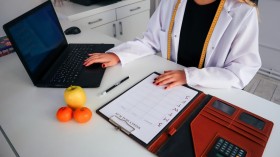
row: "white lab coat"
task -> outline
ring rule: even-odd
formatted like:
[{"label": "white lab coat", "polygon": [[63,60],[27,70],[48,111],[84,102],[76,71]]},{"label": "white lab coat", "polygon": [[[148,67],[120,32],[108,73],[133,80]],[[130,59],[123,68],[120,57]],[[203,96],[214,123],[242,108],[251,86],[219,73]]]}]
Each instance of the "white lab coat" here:
[{"label": "white lab coat", "polygon": [[[258,17],[256,8],[243,3],[238,2],[238,0],[226,0],[226,1],[208,45],[206,56],[204,64],[204,68],[200,69],[193,67],[188,67],[184,68],[187,84],[191,86],[198,86],[214,88],[244,88],[251,80],[261,66],[261,60],[259,55],[258,40]],[[124,43],[108,51],[116,53],[120,59],[122,65],[141,57],[161,52],[163,57],[167,58],[167,34],[172,13],[177,0],[161,0],[159,6],[151,18],[149,22],[147,30],[143,33],[143,37],[130,41]],[[180,4],[176,15],[172,37],[172,45],[171,60],[177,63],[177,57],[181,27],[187,1],[188,0],[183,0]]]}]

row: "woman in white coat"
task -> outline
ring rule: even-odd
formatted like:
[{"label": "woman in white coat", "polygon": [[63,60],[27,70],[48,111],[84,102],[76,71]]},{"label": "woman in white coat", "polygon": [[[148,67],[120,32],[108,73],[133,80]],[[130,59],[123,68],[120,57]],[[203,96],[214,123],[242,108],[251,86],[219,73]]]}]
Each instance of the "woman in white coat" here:
[{"label": "woman in white coat", "polygon": [[[166,89],[179,85],[186,84],[193,86],[198,86],[214,88],[230,88],[230,87],[242,89],[247,85],[257,72],[261,65],[261,61],[258,48],[258,19],[257,10],[254,4],[249,0],[161,0],[159,6],[151,18],[147,30],[143,33],[143,37],[122,44],[109,50],[110,53],[96,53],[90,54],[89,58],[85,60],[84,65],[88,66],[95,63],[103,63],[102,66],[107,67],[115,65],[120,62],[123,65],[141,57],[161,52],[163,57],[185,66],[184,70],[176,70],[166,71],[155,80],[154,84],[161,86],[164,85]],[[174,16],[174,24],[172,21],[172,16]]]}]

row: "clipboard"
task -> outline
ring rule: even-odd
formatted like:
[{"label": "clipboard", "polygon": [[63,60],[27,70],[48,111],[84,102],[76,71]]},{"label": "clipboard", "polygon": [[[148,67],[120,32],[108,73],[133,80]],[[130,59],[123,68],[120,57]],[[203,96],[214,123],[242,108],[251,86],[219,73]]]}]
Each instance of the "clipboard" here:
[{"label": "clipboard", "polygon": [[[97,110],[96,112],[122,132],[143,146],[149,151],[160,157],[168,157],[172,156],[181,157],[192,157],[197,156],[206,157],[225,157],[233,155],[232,153],[240,157],[261,157],[273,127],[273,123],[270,121],[227,102],[214,96],[204,94],[204,93],[188,86],[181,86],[177,91],[183,91],[188,88],[187,92],[191,91],[196,93],[193,96],[172,119],[153,136],[149,142],[145,142],[133,133],[138,129],[139,125],[119,116],[107,116],[102,111],[105,107],[110,107],[114,101],[126,96],[140,85],[145,81],[149,80],[148,84],[152,84],[151,76],[153,75],[157,76],[160,73],[154,72],[146,77],[124,92]],[[152,97],[152,95],[148,95],[147,97]],[[149,86],[149,88],[153,88],[153,86]]]},{"label": "clipboard", "polygon": [[[106,115],[104,110],[111,107],[115,104],[120,100],[124,100],[123,98],[133,94],[133,91],[140,88],[148,79],[151,82],[151,77],[160,75],[158,72],[154,72],[149,75],[124,92],[95,111],[105,119],[117,128],[128,136],[151,152],[160,156],[165,156],[165,148],[168,144],[172,136],[178,131],[182,128],[183,124],[188,123],[195,117],[208,101],[211,98],[207,95],[200,91],[185,85],[173,90],[180,90],[189,92],[193,94],[191,98],[183,104],[183,106],[180,110],[178,109],[178,113],[167,122],[148,142],[140,138],[134,134],[138,128],[139,131],[139,125],[135,123],[130,121],[122,116],[118,115]],[[187,140],[192,144],[192,139]],[[157,88],[161,88],[154,85],[150,82],[154,86]],[[152,86],[148,86],[149,88],[153,88]],[[193,151],[192,147],[189,151]],[[159,96],[162,97],[162,95]]]}]

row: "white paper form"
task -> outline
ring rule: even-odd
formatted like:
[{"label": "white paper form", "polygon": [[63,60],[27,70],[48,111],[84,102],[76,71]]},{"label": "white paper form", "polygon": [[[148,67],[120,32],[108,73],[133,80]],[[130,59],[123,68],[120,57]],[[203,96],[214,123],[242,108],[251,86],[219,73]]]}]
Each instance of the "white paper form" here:
[{"label": "white paper form", "polygon": [[153,84],[154,79],[159,75],[156,74],[152,74],[142,81],[108,104],[99,111],[109,118],[114,119],[115,123],[124,128],[127,128],[129,132],[142,141],[147,144],[188,104],[198,93],[198,92],[192,89],[183,86],[179,86],[166,90],[161,86],[157,86]]}]

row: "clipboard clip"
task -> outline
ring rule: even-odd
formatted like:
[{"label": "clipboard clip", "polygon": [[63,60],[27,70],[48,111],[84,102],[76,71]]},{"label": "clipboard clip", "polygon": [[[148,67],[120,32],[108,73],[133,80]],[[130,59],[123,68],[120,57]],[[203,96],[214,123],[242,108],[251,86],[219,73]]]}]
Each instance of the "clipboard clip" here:
[{"label": "clipboard clip", "polygon": [[119,118],[120,117],[114,116],[113,116],[109,118],[109,122],[110,122],[115,126],[116,130],[121,130],[127,134],[130,135],[132,131],[136,130],[135,129],[134,127],[130,125],[127,121],[124,120]]}]

